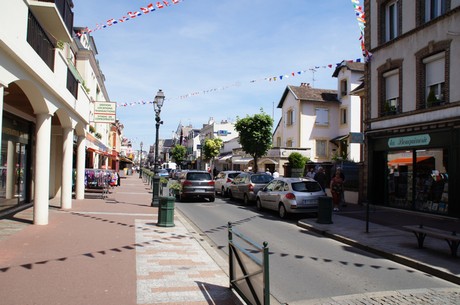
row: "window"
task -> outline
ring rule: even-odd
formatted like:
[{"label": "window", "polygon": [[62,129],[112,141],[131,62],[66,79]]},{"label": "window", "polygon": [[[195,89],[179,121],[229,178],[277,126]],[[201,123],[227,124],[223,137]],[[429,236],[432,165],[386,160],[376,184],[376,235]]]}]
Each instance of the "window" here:
[{"label": "window", "polygon": [[385,115],[389,115],[398,113],[399,103],[399,69],[395,69],[390,71],[383,74],[384,79],[385,91],[385,96],[383,114]]},{"label": "window", "polygon": [[316,119],[315,124],[319,126],[328,126],[329,124],[329,109],[325,108],[317,108],[315,109]]},{"label": "window", "polygon": [[340,88],[341,96],[346,96],[348,93],[348,89],[347,80],[345,79],[340,82]]},{"label": "window", "polygon": [[446,13],[448,4],[447,5],[447,0],[425,0],[425,22],[427,22],[440,16]]},{"label": "window", "polygon": [[281,147],[281,137],[277,137],[276,141],[277,145],[277,147]]},{"label": "window", "polygon": [[325,157],[327,156],[326,151],[327,144],[326,140],[316,140],[316,156],[319,157]]},{"label": "window", "polygon": [[293,143],[292,139],[288,139],[290,140],[287,140],[286,145],[286,147],[293,147]]},{"label": "window", "polygon": [[289,126],[294,125],[295,122],[294,111],[295,110],[289,109],[286,114],[286,125]]},{"label": "window", "polygon": [[393,1],[389,3],[388,3],[385,8],[385,41],[389,41],[397,37],[399,33],[398,32],[398,12],[397,1]]},{"label": "window", "polygon": [[426,86],[425,94],[426,98],[426,107],[430,107],[440,105],[445,101],[444,97],[445,87],[445,52],[439,53],[424,59],[423,62],[425,64]]},{"label": "window", "polygon": [[347,108],[341,108],[340,111],[340,124],[345,125],[343,124],[347,124]]}]

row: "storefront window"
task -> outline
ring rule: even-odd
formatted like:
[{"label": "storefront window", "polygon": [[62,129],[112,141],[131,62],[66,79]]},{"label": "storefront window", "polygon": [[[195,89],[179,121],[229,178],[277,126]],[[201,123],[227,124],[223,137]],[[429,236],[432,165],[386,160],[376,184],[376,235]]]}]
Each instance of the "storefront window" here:
[{"label": "storefront window", "polygon": [[388,171],[387,181],[388,201],[390,206],[442,214],[447,214],[448,210],[448,184],[447,161],[448,154],[446,149],[427,149],[425,150],[417,150],[390,152],[387,159]]}]

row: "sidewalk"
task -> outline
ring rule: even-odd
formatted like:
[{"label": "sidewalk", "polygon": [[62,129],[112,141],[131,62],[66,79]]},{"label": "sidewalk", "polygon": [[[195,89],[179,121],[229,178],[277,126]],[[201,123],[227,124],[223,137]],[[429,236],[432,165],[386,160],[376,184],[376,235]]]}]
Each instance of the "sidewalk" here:
[{"label": "sidewalk", "polygon": [[136,304],[204,304],[242,304],[229,288],[227,262],[203,240],[176,211],[173,228],[156,226],[158,209],[150,206],[152,194],[148,186],[135,174],[122,179],[120,187],[114,187],[106,200],[100,199],[99,194],[91,193],[83,200],[73,200],[73,208],[67,211],[61,210],[58,205],[51,203],[49,225],[43,226],[32,225],[32,207],[0,221],[0,304],[21,305],[34,304],[43,305],[64,304],[119,305]]},{"label": "sidewalk", "polygon": [[[298,220],[298,226],[337,240],[344,243],[370,252],[413,268],[460,285],[460,250],[457,257],[453,257],[446,241],[432,238],[428,236],[425,240],[423,249],[419,249],[415,235],[411,232],[403,230],[404,225],[418,225],[422,224],[427,227],[433,227],[449,231],[460,232],[460,223],[458,219],[388,208],[371,206],[366,212],[366,206],[351,204],[341,209],[340,212],[334,212],[332,216],[332,224],[321,224],[314,218]],[[368,214],[368,222],[365,220]]]}]

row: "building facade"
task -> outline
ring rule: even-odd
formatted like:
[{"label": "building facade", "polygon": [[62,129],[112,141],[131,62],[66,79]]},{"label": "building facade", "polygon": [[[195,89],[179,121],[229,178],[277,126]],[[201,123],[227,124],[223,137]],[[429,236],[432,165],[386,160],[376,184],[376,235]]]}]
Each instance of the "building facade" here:
[{"label": "building facade", "polygon": [[[93,102],[107,97],[102,81],[86,75],[101,75],[100,70],[90,61],[95,60],[83,54],[89,50],[74,39],[73,18],[73,4],[72,0],[38,1],[5,0],[0,3],[1,16],[0,23],[0,86],[1,150],[2,182],[0,193],[0,211],[22,206],[34,202],[34,224],[44,225],[48,223],[50,198],[59,198],[61,208],[69,210],[72,206],[72,194],[74,189],[76,199],[84,199],[87,136],[89,131],[91,107]],[[95,142],[107,147],[110,129],[104,126],[105,131]]]},{"label": "building facade", "polygon": [[371,59],[367,64],[365,84],[367,93],[365,127],[367,158],[368,198],[371,203],[405,209],[460,217],[460,176],[460,88],[460,55],[460,0],[419,0],[409,1],[393,0],[391,1],[365,1],[365,12],[367,23],[365,34],[367,49],[373,54]]}]

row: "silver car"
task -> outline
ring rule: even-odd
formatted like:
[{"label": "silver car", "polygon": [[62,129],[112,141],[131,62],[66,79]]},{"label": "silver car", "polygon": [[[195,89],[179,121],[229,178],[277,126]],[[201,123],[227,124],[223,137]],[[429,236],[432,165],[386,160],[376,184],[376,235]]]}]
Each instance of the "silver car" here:
[{"label": "silver car", "polygon": [[258,192],[256,202],[257,209],[260,210],[264,208],[277,211],[281,218],[286,218],[288,214],[316,212],[318,211],[318,204],[319,198],[326,195],[319,183],[313,179],[307,178],[277,178],[273,180]]},{"label": "silver car", "polygon": [[234,178],[239,175],[242,171],[222,171],[218,173],[218,174],[215,178],[215,190],[216,194],[220,193],[222,197],[224,197],[228,195],[228,193],[229,187]]},{"label": "silver car", "polygon": [[256,199],[257,192],[270,182],[274,178],[270,175],[265,173],[259,173],[243,172],[234,178],[232,182],[229,187],[229,198],[242,199],[245,205],[248,205],[251,201],[255,201]]},{"label": "silver car", "polygon": [[179,183],[181,184],[181,188],[178,194],[179,200],[183,201],[189,198],[207,198],[211,202],[215,202],[214,180],[212,180],[211,174],[206,171],[192,170],[181,172],[179,179]]}]

